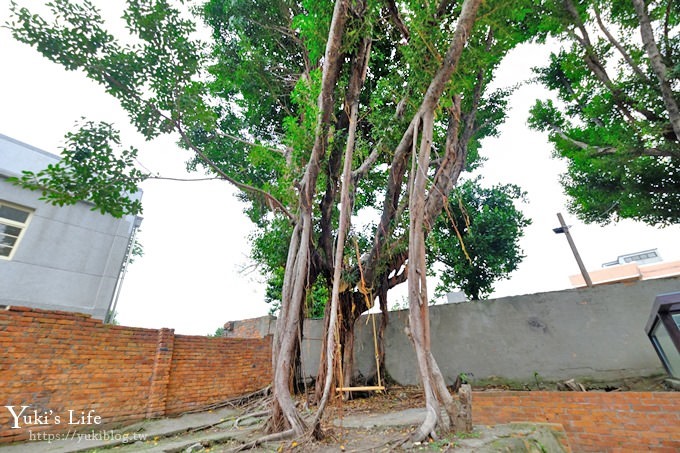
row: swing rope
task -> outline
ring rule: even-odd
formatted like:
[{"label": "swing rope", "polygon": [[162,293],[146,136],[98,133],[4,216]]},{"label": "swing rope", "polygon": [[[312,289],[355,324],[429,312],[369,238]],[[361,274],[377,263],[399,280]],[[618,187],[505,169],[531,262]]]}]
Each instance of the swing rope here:
[{"label": "swing rope", "polygon": [[[384,391],[386,387],[382,384],[379,362],[379,357],[377,336],[375,320],[375,313],[369,313],[368,317],[371,319],[373,330],[373,339],[376,365],[377,385],[375,386],[367,386],[345,387],[337,387],[335,391],[341,392],[364,391]],[[339,365],[341,382],[344,382],[344,376],[341,362]],[[367,317],[366,324],[370,321]]]},{"label": "swing rope", "polygon": [[[374,353],[376,364],[377,386],[340,387],[335,388],[339,392],[364,391],[384,391],[385,389],[381,379],[378,345],[375,321],[375,313],[369,313],[368,317],[372,320],[372,322]],[[370,289],[366,287],[358,245],[355,237],[354,239],[355,249],[357,257],[358,266],[360,273],[359,291],[363,294],[366,302],[366,306],[370,309],[373,305],[372,300],[369,296]],[[340,375],[340,382],[344,384],[344,377],[341,360],[339,361]],[[367,317],[366,324],[370,321]]]}]

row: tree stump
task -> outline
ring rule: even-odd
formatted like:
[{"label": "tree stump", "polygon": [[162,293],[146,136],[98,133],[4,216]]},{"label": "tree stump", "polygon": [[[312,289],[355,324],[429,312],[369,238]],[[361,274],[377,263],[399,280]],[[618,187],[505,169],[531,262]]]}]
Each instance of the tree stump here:
[{"label": "tree stump", "polygon": [[453,426],[456,433],[460,433],[464,432],[467,433],[472,432],[473,427],[472,420],[472,399],[471,386],[468,384],[462,384],[458,392],[458,412]]}]

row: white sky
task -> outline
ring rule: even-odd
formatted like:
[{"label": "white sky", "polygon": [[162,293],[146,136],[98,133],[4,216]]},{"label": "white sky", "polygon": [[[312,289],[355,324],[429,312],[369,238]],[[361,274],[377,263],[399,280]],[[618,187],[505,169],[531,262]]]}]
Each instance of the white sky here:
[{"label": "white sky", "polygon": [[[208,334],[227,321],[265,315],[269,308],[263,301],[264,287],[256,274],[245,275],[238,271],[249,263],[247,237],[253,226],[242,213],[242,205],[234,198],[234,189],[224,182],[190,182],[148,181],[143,184],[144,219],[139,237],[145,247],[145,256],[129,267],[117,307],[119,321],[125,325],[153,328],[169,327],[182,334]],[[525,87],[514,95],[509,120],[501,127],[501,137],[486,140],[481,154],[489,158],[482,171],[485,183],[516,183],[528,192],[529,203],[522,209],[534,222],[526,231],[521,247],[527,256],[510,280],[497,283],[495,296],[517,295],[570,288],[568,276],[580,272],[564,235],[555,235],[551,230],[559,224],[555,213],[562,212],[586,267],[593,270],[623,254],[657,247],[665,261],[680,259],[680,226],[660,229],[629,221],[605,227],[583,224],[567,213],[564,195],[557,179],[565,164],[550,158],[550,146],[545,135],[528,129],[526,125],[527,111],[536,98],[547,94],[536,87]],[[66,72],[27,46],[14,41],[5,27],[0,29],[0,133],[56,154],[66,134],[80,117],[111,122],[120,129],[123,143],[140,148],[139,160],[148,168],[165,176],[188,177],[183,167],[189,155],[175,147],[175,137],[165,137],[148,144],[129,125],[126,115],[114,99],[80,73]],[[509,85],[530,76],[529,68],[547,54],[544,50],[531,47],[518,50],[501,68],[500,73]],[[0,11],[0,23],[8,18],[8,5],[4,1]],[[396,289],[391,301],[398,301],[404,292]]]}]

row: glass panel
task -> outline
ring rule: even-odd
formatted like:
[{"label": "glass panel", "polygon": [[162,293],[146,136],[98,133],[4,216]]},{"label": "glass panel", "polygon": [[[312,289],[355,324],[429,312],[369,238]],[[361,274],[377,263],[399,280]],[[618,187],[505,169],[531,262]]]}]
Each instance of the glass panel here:
[{"label": "glass panel", "polygon": [[0,234],[0,244],[10,247],[14,246],[17,240],[17,238],[16,237]]},{"label": "glass panel", "polygon": [[3,256],[8,257],[11,251],[11,249],[10,247],[6,247],[1,244],[0,245],[0,256]]},{"label": "glass panel", "polygon": [[680,353],[676,348],[663,324],[658,320],[652,331],[652,337],[656,346],[660,348],[660,352],[663,357],[663,360],[669,369],[670,374],[674,377],[679,378],[680,376]]},{"label": "glass panel", "polygon": [[29,216],[29,212],[28,212],[8,206],[4,205],[0,205],[0,217],[22,223],[25,223]]},{"label": "glass panel", "polygon": [[673,320],[674,320],[679,329],[680,329],[680,313],[672,313],[671,315]]},{"label": "glass panel", "polygon": [[21,231],[21,228],[7,225],[0,223],[0,234],[10,235],[16,237],[18,237]]}]

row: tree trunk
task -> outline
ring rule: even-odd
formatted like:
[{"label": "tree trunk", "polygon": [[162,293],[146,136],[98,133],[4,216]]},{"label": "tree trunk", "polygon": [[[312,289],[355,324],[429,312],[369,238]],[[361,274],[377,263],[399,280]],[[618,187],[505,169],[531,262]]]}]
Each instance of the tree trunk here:
[{"label": "tree trunk", "polygon": [[[339,302],[338,330],[339,348],[335,349],[341,353],[335,357],[335,363],[332,369],[338,371],[333,375],[338,386],[346,387],[352,385],[352,380],[354,363],[353,359],[355,326],[362,313],[368,309],[363,294],[355,292],[344,292],[340,294]],[[315,389],[315,401],[320,401],[323,395],[325,380],[328,367],[326,354],[328,336],[322,339],[321,356]],[[329,318],[325,318],[325,331],[327,333]],[[338,367],[342,363],[342,380]],[[328,304],[326,312],[330,312],[330,304]],[[332,396],[334,386],[330,389]]]},{"label": "tree trunk", "polygon": [[350,108],[350,124],[344,160],[341,195],[341,209],[336,244],[333,283],[331,298],[331,307],[329,313],[329,320],[326,341],[326,373],[323,391],[313,425],[315,432],[319,431],[319,424],[324,410],[331,393],[333,378],[334,354],[336,346],[335,340],[339,337],[337,329],[337,318],[339,309],[341,278],[343,264],[345,241],[349,228],[352,209],[350,198],[351,171],[359,104],[358,96],[352,100]]},{"label": "tree trunk", "polygon": [[311,211],[301,215],[294,229],[289,251],[283,289],[283,302],[280,315],[277,321],[275,339],[273,360],[274,364],[273,374],[274,378],[273,386],[274,404],[269,429],[278,431],[285,427],[291,429],[295,436],[300,436],[305,432],[306,426],[296,410],[290,391],[291,371],[294,365],[294,355],[299,327],[299,315],[305,295],[307,269],[308,271],[309,244],[311,237]]},{"label": "tree trunk", "polygon": [[[353,292],[343,290],[341,277],[343,266],[345,241],[349,230],[352,210],[352,163],[355,144],[359,105],[359,95],[365,80],[371,48],[371,38],[362,39],[352,59],[350,81],[345,98],[345,112],[348,112],[349,124],[345,149],[340,199],[341,209],[333,269],[332,287],[330,308],[326,309],[324,313],[325,324],[327,336],[323,339],[319,371],[315,389],[315,398],[319,403],[318,419],[320,418],[327,400],[333,392],[334,369],[333,344],[336,338],[340,340],[341,350],[347,350],[346,340],[353,342],[353,329],[354,323],[362,311],[355,307]],[[351,380],[352,352],[342,355],[347,358],[350,369],[349,377]],[[340,325],[336,325],[339,311],[343,312]],[[337,363],[343,363],[343,358],[339,357]],[[348,348],[353,352],[353,343]],[[355,11],[362,15],[363,11]],[[339,382],[343,387],[345,382]]]},{"label": "tree trunk", "polygon": [[386,379],[385,366],[385,358],[386,354],[384,341],[386,329],[389,321],[387,295],[388,291],[387,282],[387,277],[385,276],[382,283],[379,288],[378,295],[381,312],[381,319],[378,331],[377,339],[378,347],[378,357],[376,373]]},{"label": "tree trunk", "polygon": [[[343,315],[341,321],[341,330],[339,338],[342,346],[341,349],[341,360],[339,360],[342,364],[342,377],[341,386],[346,388],[352,386],[354,371],[354,351],[355,327],[358,317],[353,319],[345,319]],[[350,396],[350,392],[344,392],[343,397],[346,401]]]},{"label": "tree trunk", "polygon": [[[319,364],[316,376],[314,398],[314,402],[318,403],[322,398],[325,381],[327,368],[327,363],[326,361],[327,337],[322,335],[321,342]],[[323,332],[327,332],[329,329],[331,304],[327,303],[324,309],[324,327]]]},{"label": "tree trunk", "polygon": [[[424,422],[412,435],[412,441],[421,441],[432,435],[439,419],[440,407],[432,386],[433,379],[429,359],[430,342],[429,327],[428,298],[426,280],[426,258],[423,225],[424,218],[425,190],[431,146],[433,122],[433,111],[425,113],[422,122],[422,135],[420,149],[416,160],[416,153],[413,154],[412,177],[412,186],[409,199],[409,251],[408,264],[409,326],[411,338],[414,345],[421,381],[425,395],[426,415]],[[414,144],[417,137],[417,131],[414,135]]]},{"label": "tree trunk", "polygon": [[[466,0],[463,5],[451,45],[441,66],[433,78],[417,114],[413,121],[412,143],[413,149],[411,175],[411,188],[409,200],[409,240],[408,263],[409,325],[411,339],[414,345],[421,380],[425,396],[426,416],[422,424],[411,436],[412,441],[421,441],[430,436],[434,437],[434,431],[438,424],[448,429],[452,420],[450,415],[455,412],[452,398],[445,386],[443,377],[430,350],[429,312],[426,276],[425,237],[425,196],[432,140],[434,110],[444,90],[445,85],[454,72],[475,19],[480,0]],[[449,426],[444,426],[440,411],[440,402],[443,403],[449,415]],[[419,124],[422,120],[422,129],[420,146],[416,160],[415,150],[418,136]]]},{"label": "tree trunk", "polygon": [[333,95],[339,73],[341,58],[340,48],[347,16],[348,0],[336,0],[325,51],[321,88],[318,99],[318,110],[314,144],[299,189],[300,210],[290,243],[282,291],[282,302],[281,313],[278,320],[273,348],[273,406],[269,430],[279,430],[284,426],[288,427],[293,435],[300,436],[306,431],[306,426],[296,409],[289,387],[295,344],[299,327],[299,314],[304,300],[309,272],[313,226],[312,221],[313,202],[320,168],[320,162],[326,150],[328,139],[328,131],[333,105]]},{"label": "tree trunk", "polygon": [[640,23],[640,28],[641,38],[650,62],[650,65],[658,79],[663,101],[667,111],[673,131],[678,141],[680,141],[680,111],[674,96],[674,94],[667,77],[667,69],[659,52],[653,33],[650,21],[645,4],[643,0],[632,0],[637,15]]}]

